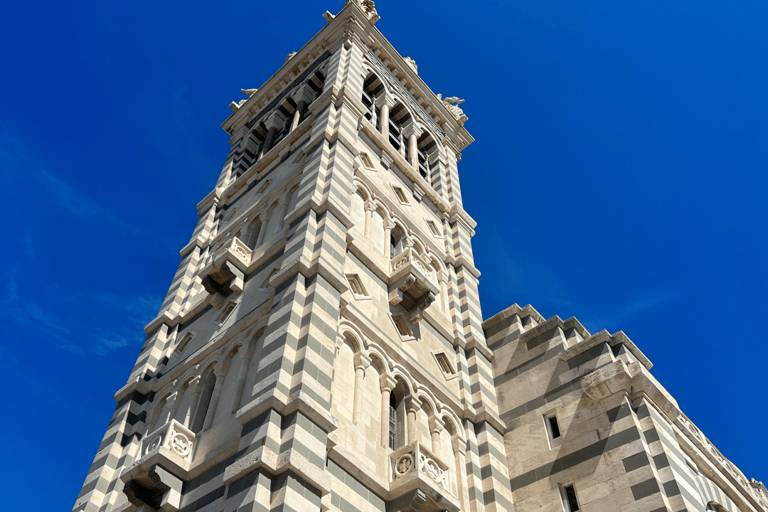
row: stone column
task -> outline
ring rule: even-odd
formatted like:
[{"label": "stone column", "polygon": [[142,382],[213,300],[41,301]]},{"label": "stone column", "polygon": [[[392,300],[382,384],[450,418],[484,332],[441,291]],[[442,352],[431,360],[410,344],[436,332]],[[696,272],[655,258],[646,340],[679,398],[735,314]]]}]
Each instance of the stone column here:
[{"label": "stone column", "polygon": [[439,457],[440,453],[440,434],[444,427],[444,422],[438,418],[434,417],[430,419],[431,446],[431,450],[434,456]]},{"label": "stone column", "polygon": [[381,446],[384,448],[388,448],[389,432],[389,413],[391,392],[395,389],[396,383],[394,379],[385,374],[381,376],[380,381],[382,393],[381,412]]},{"label": "stone column", "polygon": [[365,214],[364,235],[367,240],[370,236],[372,214],[374,207],[369,200],[365,206]]},{"label": "stone column", "polygon": [[191,423],[193,415],[199,404],[199,399],[201,392],[201,388],[202,380],[201,376],[197,376],[191,381],[189,385],[192,389],[192,395],[185,413],[183,424],[186,428],[191,428]]},{"label": "stone column", "polygon": [[379,119],[379,124],[378,128],[382,136],[388,139],[389,133],[389,115],[390,107],[394,105],[394,99],[391,99],[385,94],[375,100],[376,106],[378,106],[380,110]]},{"label": "stone column", "polygon": [[416,414],[420,408],[420,403],[418,399],[412,395],[407,398],[406,404],[407,418],[406,426],[407,438],[404,444],[409,444],[415,442],[418,437]]},{"label": "stone column", "polygon": [[171,412],[171,409],[176,401],[178,393],[173,393],[165,400],[166,411],[165,418],[161,417],[164,405],[158,404],[157,409],[153,413],[150,419],[147,423],[145,436],[153,431],[159,420],[164,424],[168,422],[173,416]]},{"label": "stone column", "polygon": [[258,235],[256,243],[254,249],[260,247],[264,240],[268,225],[268,221],[264,221],[262,218],[261,226]]},{"label": "stone column", "polygon": [[277,132],[285,126],[286,120],[279,110],[272,113],[265,122],[265,125],[268,130],[266,137],[258,158],[260,158],[271,149]]},{"label": "stone column", "polygon": [[212,426],[223,386],[224,380],[226,373],[226,368],[223,363],[219,363],[214,367],[215,383],[203,426],[203,431],[207,430]]},{"label": "stone column", "polygon": [[386,138],[388,137],[389,111],[389,107],[385,102],[380,108],[380,117],[379,130],[382,135]]},{"label": "stone column", "polygon": [[462,510],[470,510],[468,491],[467,487],[464,483],[466,480],[466,458],[465,454],[466,448],[466,443],[460,439],[458,435],[454,434],[452,437],[452,442],[455,461],[456,480],[458,489],[457,492],[462,504]]},{"label": "stone column", "polygon": [[392,222],[388,219],[384,219],[384,253],[386,258],[389,259],[391,258],[390,251],[390,246],[391,242],[390,240],[391,236]]},{"label": "stone column", "polygon": [[175,418],[178,407],[180,405],[179,396],[179,392],[175,391],[166,401],[168,405],[168,409],[166,414],[161,423],[162,426]]},{"label": "stone column", "polygon": [[308,84],[305,84],[294,92],[291,97],[297,105],[296,112],[295,110],[290,130],[291,131],[295,130],[299,124],[301,119],[304,115],[308,106],[314,98],[314,92]]},{"label": "stone column", "polygon": [[240,350],[243,350],[243,355],[238,373],[235,391],[235,395],[233,399],[232,408],[231,407],[233,414],[239,409],[241,401],[252,353],[257,341],[255,339],[251,339],[242,346]]},{"label": "stone column", "polygon": [[286,214],[287,209],[287,205],[288,197],[284,197],[281,202],[276,209],[274,213],[277,217],[276,229],[275,231],[276,233],[282,231],[284,224],[284,218]]},{"label": "stone column", "polygon": [[362,401],[365,372],[370,365],[372,359],[360,353],[356,358],[357,360],[355,366],[355,376],[353,410],[353,423],[358,425],[361,420],[363,409]]},{"label": "stone column", "polygon": [[404,135],[408,138],[408,159],[411,166],[418,172],[418,139],[422,132],[416,124],[412,120],[407,127],[403,130]]}]

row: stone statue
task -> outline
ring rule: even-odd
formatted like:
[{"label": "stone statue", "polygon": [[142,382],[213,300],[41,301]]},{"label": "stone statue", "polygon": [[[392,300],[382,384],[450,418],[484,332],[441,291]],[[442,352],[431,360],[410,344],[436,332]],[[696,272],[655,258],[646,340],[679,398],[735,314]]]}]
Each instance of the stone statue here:
[{"label": "stone statue", "polygon": [[376,15],[377,15],[377,12],[375,8],[375,4],[373,0],[362,0],[362,2],[361,3],[365,11],[369,16]]},{"label": "stone statue", "polygon": [[[243,99],[235,103],[234,101],[229,104],[230,109],[234,112],[237,112],[242,105],[247,101],[247,99]],[[252,95],[258,91],[258,89],[241,89],[241,92],[250,98]]]},{"label": "stone statue", "polygon": [[413,59],[409,57],[405,57],[404,60],[411,68],[417,75],[418,73],[418,67],[414,59]]},{"label": "stone statue", "polygon": [[462,104],[466,101],[457,97],[450,97],[443,99],[441,94],[439,94],[438,97],[443,103],[447,110],[451,113],[462,127],[468,118],[463,111],[458,105]]}]

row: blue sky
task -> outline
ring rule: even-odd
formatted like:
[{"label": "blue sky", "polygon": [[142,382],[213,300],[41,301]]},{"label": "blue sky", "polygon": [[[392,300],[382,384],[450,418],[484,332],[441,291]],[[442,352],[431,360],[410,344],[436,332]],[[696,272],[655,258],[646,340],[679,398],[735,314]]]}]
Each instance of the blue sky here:
[{"label": "blue sky", "polygon": [[[465,151],[460,167],[465,206],[478,222],[474,246],[486,318],[514,303],[530,303],[545,316],[578,317],[591,332],[624,330],[655,364],[654,373],[694,421],[748,477],[768,480],[766,443],[755,442],[755,429],[768,421],[765,406],[766,231],[768,44],[765,37],[766,2],[730,0],[542,0],[535,2],[381,2],[379,27],[402,54],[416,59],[422,77],[436,93],[466,98],[467,127],[478,141]],[[196,221],[195,204],[213,188],[229,146],[220,124],[229,115],[228,102],[242,98],[238,89],[258,87],[323,25],[322,12],[340,10],[344,2],[155,2],[105,3],[86,0],[75,4],[6,2],[0,13],[3,77],[0,89],[0,234],[6,242],[0,258],[0,356],[6,367],[0,382],[7,389],[0,456],[15,461],[4,482],[13,489],[7,509],[28,507],[28,494],[35,491],[40,510],[67,510],[73,504],[115,405],[111,395],[124,384],[143,341],[142,327],[156,314]],[[50,479],[45,497],[35,483],[44,467]]]}]

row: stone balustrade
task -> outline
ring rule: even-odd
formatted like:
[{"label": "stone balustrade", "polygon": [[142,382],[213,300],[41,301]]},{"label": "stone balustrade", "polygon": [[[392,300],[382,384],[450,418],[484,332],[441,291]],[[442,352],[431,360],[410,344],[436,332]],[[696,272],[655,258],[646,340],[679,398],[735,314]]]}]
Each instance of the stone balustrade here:
[{"label": "stone balustrade", "polygon": [[435,276],[435,271],[429,268],[413,248],[407,248],[390,260],[390,274],[394,276],[402,273],[412,267],[421,272],[425,278],[433,282],[436,281]]},{"label": "stone balustrade", "polygon": [[418,473],[419,477],[425,476],[432,480],[440,488],[453,495],[451,487],[450,473],[446,464],[441,461],[418,442],[414,442],[392,453],[390,457],[392,468],[391,480],[394,482],[401,478],[403,478],[414,472]]},{"label": "stone balustrade", "polygon": [[434,301],[440,289],[436,279],[436,272],[427,265],[413,248],[407,248],[390,260],[389,299],[390,306],[401,305],[406,311],[410,312],[409,321],[414,323],[421,320],[423,310],[429,307]]},{"label": "stone balustrade", "polygon": [[193,432],[174,419],[167,423],[145,437],[141,451],[143,457],[147,457],[157,453],[164,455],[171,454],[179,459],[188,465],[191,461],[196,436]]}]

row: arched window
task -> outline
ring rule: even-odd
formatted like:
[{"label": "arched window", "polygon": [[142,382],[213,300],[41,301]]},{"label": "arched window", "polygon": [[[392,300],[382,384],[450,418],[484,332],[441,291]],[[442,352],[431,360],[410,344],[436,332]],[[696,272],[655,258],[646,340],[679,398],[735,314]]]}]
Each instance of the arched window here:
[{"label": "arched window", "polygon": [[398,381],[397,385],[390,395],[389,412],[389,434],[388,445],[390,449],[395,450],[405,445],[406,439],[406,421],[405,398],[407,391],[405,384],[401,381]]},{"label": "arched window", "polygon": [[191,430],[194,432],[198,432],[202,430],[208,410],[210,404],[214,386],[216,379],[215,375],[213,371],[213,367],[209,367],[202,377],[202,388],[194,419],[191,425]]},{"label": "arched window", "polygon": [[389,144],[395,149],[407,160],[409,160],[409,145],[407,140],[403,134],[403,129],[411,119],[410,113],[402,104],[398,103],[391,110],[389,116]]},{"label": "arched window", "polygon": [[375,74],[370,73],[364,82],[362,98],[362,103],[366,110],[365,117],[369,121],[375,126],[377,126],[380,115],[380,110],[376,103],[377,98],[384,93],[384,88],[380,80]]},{"label": "arched window", "polygon": [[246,134],[243,139],[240,147],[241,153],[236,163],[233,168],[234,177],[239,178],[252,165],[257,161],[262,150],[266,138],[267,130],[263,123],[259,123],[256,127]]},{"label": "arched window", "polygon": [[405,248],[405,234],[403,230],[399,225],[392,230],[390,237],[390,259],[394,258],[396,255],[401,253]]},{"label": "arched window", "polygon": [[258,217],[252,221],[248,228],[246,232],[246,244],[252,251],[256,248],[262,228],[262,220]]},{"label": "arched window", "polygon": [[418,152],[418,166],[420,175],[429,183],[432,184],[432,173],[434,169],[437,169],[438,148],[436,143],[428,133],[424,133],[418,140],[417,144]]}]

